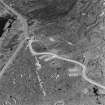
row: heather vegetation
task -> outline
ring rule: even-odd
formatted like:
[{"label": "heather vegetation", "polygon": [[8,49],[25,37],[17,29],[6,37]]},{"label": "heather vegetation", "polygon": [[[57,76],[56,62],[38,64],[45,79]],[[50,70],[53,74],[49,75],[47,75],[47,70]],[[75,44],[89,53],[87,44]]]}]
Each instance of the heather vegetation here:
[{"label": "heather vegetation", "polygon": [[[105,54],[105,33],[104,28],[104,4],[103,0],[2,0],[0,3],[0,29],[0,90],[0,105],[59,105],[57,104],[64,105],[105,105],[104,99],[105,93],[104,94],[105,86],[105,60]],[[28,21],[24,24],[23,20],[25,19]],[[18,18],[17,14],[21,15],[21,18]],[[38,41],[32,41],[36,39]],[[6,4],[4,7],[3,3]]]}]

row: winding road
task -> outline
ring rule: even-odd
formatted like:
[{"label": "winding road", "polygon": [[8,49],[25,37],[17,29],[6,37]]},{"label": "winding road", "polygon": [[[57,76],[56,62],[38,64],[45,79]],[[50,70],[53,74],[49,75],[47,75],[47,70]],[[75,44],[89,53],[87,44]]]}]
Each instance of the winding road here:
[{"label": "winding road", "polygon": [[93,80],[87,77],[86,72],[87,69],[85,65],[77,61],[67,58],[60,56],[51,52],[46,52],[38,53],[33,50],[31,44],[36,41],[38,40],[34,40],[34,37],[31,37],[30,39],[28,32],[28,27],[26,19],[18,13],[16,12],[18,11],[16,11],[12,8],[7,5],[1,0],[0,1],[5,7],[6,8],[8,8],[6,9],[10,11],[14,14],[17,15],[17,16],[19,19],[23,24],[22,30],[24,31],[23,35],[25,39],[20,43],[17,49],[7,62],[2,70],[1,69],[0,75],[0,79],[1,79],[3,75],[6,71],[7,69],[12,63],[15,59],[18,53],[22,48],[25,41],[28,40],[28,42],[27,49],[28,47],[30,51],[33,56],[42,55],[49,55],[52,57],[47,60],[55,58],[57,58],[61,60],[63,60],[77,64],[81,66],[83,70],[82,71],[82,77],[87,81],[92,84],[97,86],[103,89],[105,89],[105,86],[101,85],[103,84],[100,84]]},{"label": "winding road", "polygon": [[[77,61],[63,57],[58,55],[51,52],[46,52],[38,53],[34,51],[31,45],[34,41],[35,43],[35,41],[33,37],[29,40],[28,46],[32,55],[34,56],[41,55],[47,55],[51,56],[48,60],[52,59],[57,58],[61,60],[63,60],[77,64],[81,66],[83,70],[82,71],[82,77],[87,81],[92,84],[97,86],[103,89],[105,89],[105,86],[101,85],[103,84],[100,84],[93,80],[87,77],[86,72],[87,69],[85,65]],[[37,41],[37,40],[36,39],[36,41]]]}]

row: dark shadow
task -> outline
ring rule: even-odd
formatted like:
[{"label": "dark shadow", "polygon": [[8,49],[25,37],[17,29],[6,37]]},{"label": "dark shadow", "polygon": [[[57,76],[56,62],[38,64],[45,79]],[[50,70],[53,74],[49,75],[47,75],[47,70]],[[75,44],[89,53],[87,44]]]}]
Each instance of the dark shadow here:
[{"label": "dark shadow", "polygon": [[10,28],[14,20],[14,18],[9,14],[4,15],[0,16],[0,36],[1,38],[5,30],[4,29],[8,21],[9,24],[7,28]]}]

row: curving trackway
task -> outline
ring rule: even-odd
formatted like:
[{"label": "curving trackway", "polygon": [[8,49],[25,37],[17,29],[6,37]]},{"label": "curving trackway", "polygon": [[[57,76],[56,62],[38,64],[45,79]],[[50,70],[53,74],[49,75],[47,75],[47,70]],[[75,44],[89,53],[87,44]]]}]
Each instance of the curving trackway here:
[{"label": "curving trackway", "polygon": [[85,65],[77,61],[63,57],[50,52],[46,52],[38,53],[33,50],[31,44],[36,41],[37,41],[39,40],[34,40],[34,37],[29,38],[27,21],[24,17],[23,19],[23,15],[22,17],[19,13],[18,14],[16,10],[15,12],[15,10],[4,3],[3,0],[0,0],[0,2],[4,5],[6,9],[10,11],[14,14],[18,16],[19,19],[23,24],[22,30],[24,31],[23,35],[25,39],[20,43],[17,49],[5,65],[3,69],[1,70],[0,75],[0,79],[1,79],[3,74],[5,73],[7,69],[10,65],[10,63],[11,65],[14,59],[15,61],[16,56],[23,46],[24,43],[26,43],[24,42],[28,40],[28,43],[27,48],[29,48],[31,53],[33,56],[42,55],[48,55],[53,56],[49,59],[56,58],[70,62],[75,63],[79,65],[83,68],[82,73],[82,77],[87,81],[92,84],[97,86],[103,89],[105,89],[105,86],[102,85],[91,79],[87,77],[86,73],[86,69],[87,69]]},{"label": "curving trackway", "polygon": [[82,77],[87,81],[92,84],[97,86],[103,89],[105,89],[105,86],[102,85],[91,79],[87,77],[86,72],[87,69],[85,65],[77,61],[63,57],[55,54],[51,52],[46,52],[38,53],[34,51],[31,45],[33,42],[37,41],[39,40],[34,40],[34,37],[32,37],[29,41],[28,46],[32,55],[34,56],[41,55],[48,55],[52,56],[50,59],[56,58],[70,62],[75,63],[81,66],[83,70],[82,71]]}]

